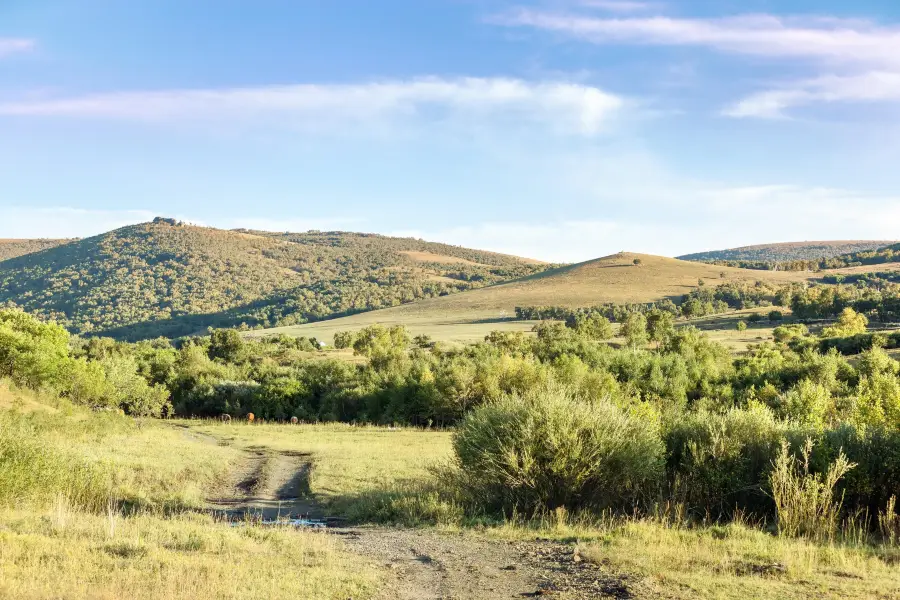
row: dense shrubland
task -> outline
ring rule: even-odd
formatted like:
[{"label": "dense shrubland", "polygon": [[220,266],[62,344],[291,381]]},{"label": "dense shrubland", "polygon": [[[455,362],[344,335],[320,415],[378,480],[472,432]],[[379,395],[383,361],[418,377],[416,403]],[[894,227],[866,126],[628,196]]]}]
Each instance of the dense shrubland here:
[{"label": "dense shrubland", "polygon": [[[61,323],[73,332],[132,340],[192,335],[210,326],[259,328],[303,323],[435,297],[528,275],[549,268],[509,256],[410,239],[340,232],[293,234],[227,231],[182,225],[158,218],[157,222],[126,227],[96,237],[71,242],[0,262],[0,305],[12,302],[30,312]],[[419,259],[407,255],[420,252]]]}]

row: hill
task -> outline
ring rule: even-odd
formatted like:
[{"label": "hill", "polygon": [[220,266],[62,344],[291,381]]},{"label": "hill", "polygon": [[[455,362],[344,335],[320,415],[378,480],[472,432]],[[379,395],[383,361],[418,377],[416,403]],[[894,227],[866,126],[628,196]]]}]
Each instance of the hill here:
[{"label": "hill", "polygon": [[298,323],[410,302],[418,299],[444,295],[537,273],[549,267],[526,259],[410,239],[340,232],[279,233],[222,230],[185,225],[164,218],[150,223],[139,224],[0,262],[0,304],[11,302],[44,317],[53,318],[77,333],[106,335],[126,339],[187,335],[212,326],[269,326]]},{"label": "hill", "polygon": [[573,308],[609,303],[644,303],[666,299],[678,300],[696,288],[700,279],[710,286],[728,282],[755,282],[788,283],[808,280],[810,274],[797,272],[756,271],[633,253],[621,253],[611,256],[549,270],[518,280],[447,297],[427,299],[411,304],[342,318],[320,323],[255,332],[253,336],[274,333],[316,337],[327,342],[337,331],[358,329],[374,323],[406,325],[413,334],[425,333],[437,339],[464,342],[479,339],[492,330],[529,330],[532,323],[512,320],[516,306],[561,306]]},{"label": "hill", "polygon": [[846,254],[850,254],[873,251],[893,243],[892,241],[879,241],[852,240],[848,241],[813,241],[778,243],[747,246],[729,249],[688,254],[677,257],[682,260],[707,262],[726,261],[774,262],[831,258]]},{"label": "hill", "polygon": [[0,239],[0,262],[13,258],[51,248],[73,241],[69,239]]}]

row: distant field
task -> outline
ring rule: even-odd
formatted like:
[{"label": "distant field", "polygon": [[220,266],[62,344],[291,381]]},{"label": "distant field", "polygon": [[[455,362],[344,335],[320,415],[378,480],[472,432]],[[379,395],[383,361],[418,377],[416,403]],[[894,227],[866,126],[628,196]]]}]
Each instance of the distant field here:
[{"label": "distant field", "polygon": [[[668,298],[676,300],[696,288],[699,280],[711,286],[727,282],[748,282],[761,281],[780,283],[814,281],[818,276],[813,273],[762,271],[724,267],[641,254],[622,253],[612,256],[553,270],[516,281],[462,293],[337,319],[302,325],[255,331],[247,336],[256,337],[277,333],[301,336],[312,336],[331,345],[334,333],[346,330],[356,330],[377,323],[385,325],[405,325],[413,335],[426,334],[438,341],[468,343],[482,339],[490,330],[530,331],[535,322],[513,320],[515,306],[552,305],[580,307],[606,303],[650,302]],[[736,330],[725,342],[739,348],[758,341],[750,330],[739,336]],[[832,273],[850,273],[877,270],[871,267],[856,267],[832,271]],[[897,270],[897,264],[878,265],[878,270]]]}]

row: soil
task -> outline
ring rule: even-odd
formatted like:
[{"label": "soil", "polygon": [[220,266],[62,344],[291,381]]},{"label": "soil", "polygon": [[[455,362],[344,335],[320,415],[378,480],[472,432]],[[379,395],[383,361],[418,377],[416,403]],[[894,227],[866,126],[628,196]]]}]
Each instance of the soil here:
[{"label": "soil", "polygon": [[601,566],[580,559],[576,545],[545,540],[507,542],[484,537],[474,532],[449,533],[425,528],[344,527],[340,518],[328,517],[309,493],[310,460],[308,455],[290,452],[276,452],[263,448],[250,448],[243,460],[208,500],[209,510],[229,520],[248,519],[308,518],[326,520],[329,524],[325,534],[339,537],[351,551],[366,558],[374,566],[388,573],[387,581],[376,600],[487,600],[538,597],[565,600],[634,598],[631,583],[627,577],[607,573]]}]

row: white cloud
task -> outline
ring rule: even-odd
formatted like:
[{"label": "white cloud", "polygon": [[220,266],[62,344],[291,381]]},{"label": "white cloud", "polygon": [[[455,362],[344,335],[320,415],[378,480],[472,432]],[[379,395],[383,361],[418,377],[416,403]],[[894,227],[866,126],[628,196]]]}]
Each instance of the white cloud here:
[{"label": "white cloud", "polygon": [[679,18],[664,16],[632,18],[603,18],[578,14],[527,9],[520,9],[495,19],[498,23],[509,26],[523,26],[555,32],[596,44],[629,44],[653,46],[682,46],[703,47],[726,53],[778,59],[792,59],[810,62],[819,69],[828,68],[827,76],[812,77],[749,96],[723,111],[726,116],[744,117],[782,118],[786,108],[823,102],[900,101],[897,89],[900,78],[900,27],[887,27],[866,20],[825,17],[785,17],[761,14],[714,18]]},{"label": "white cloud", "polygon": [[751,95],[723,111],[725,115],[735,117],[784,118],[786,109],[815,103],[900,101],[900,72],[891,72],[879,71],[847,76],[837,76],[833,75],[792,83],[783,87]]},{"label": "white cloud", "polygon": [[580,5],[584,7],[597,9],[613,13],[624,13],[622,14],[645,12],[650,11],[659,7],[657,3],[623,0],[581,0]]},{"label": "white cloud", "polygon": [[444,118],[459,116],[466,118],[515,118],[531,122],[539,122],[564,131],[590,135],[599,133],[613,114],[625,106],[624,99],[594,87],[566,82],[534,82],[502,78],[466,78],[450,79],[431,77],[418,79],[357,84],[309,84],[228,89],[178,90],[110,93],[76,97],[0,103],[0,116],[55,116],[145,120],[206,119],[242,119],[278,116],[320,125],[324,122],[363,123],[381,119]]},{"label": "white cloud", "polygon": [[36,45],[33,40],[23,39],[0,38],[0,58],[17,53],[26,52],[32,50]]},{"label": "white cloud", "polygon": [[140,210],[97,210],[62,207],[33,208],[27,207],[0,207],[0,238],[61,238],[84,237],[95,235],[127,225],[151,220],[155,215],[148,211]]},{"label": "white cloud", "polygon": [[601,18],[572,14],[520,9],[495,19],[498,23],[510,26],[525,26],[562,33],[598,44],[627,43],[646,45],[697,46],[708,47],[725,52],[781,58],[786,57],[825,60],[833,62],[900,67],[900,28],[882,27],[867,21],[806,17],[780,17],[772,15],[747,15],[719,18],[678,18],[659,16],[644,18]]},{"label": "white cloud", "polygon": [[[684,181],[684,188],[668,190],[667,195],[656,199],[660,206],[669,203],[668,209],[662,206],[657,217],[619,215],[614,218],[533,222],[493,222],[461,227],[423,229],[393,233],[556,262],[584,261],[622,251],[674,256],[699,251],[785,241],[848,239],[896,239],[900,226],[900,197],[873,196],[852,191],[784,186],[733,187],[717,186],[697,187]],[[691,212],[689,220],[679,220],[671,215],[688,206]]]}]

